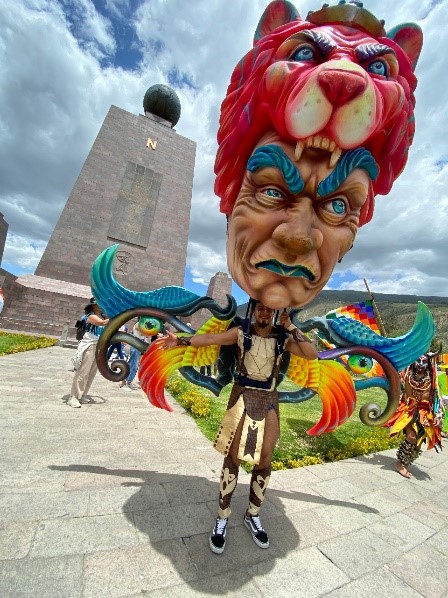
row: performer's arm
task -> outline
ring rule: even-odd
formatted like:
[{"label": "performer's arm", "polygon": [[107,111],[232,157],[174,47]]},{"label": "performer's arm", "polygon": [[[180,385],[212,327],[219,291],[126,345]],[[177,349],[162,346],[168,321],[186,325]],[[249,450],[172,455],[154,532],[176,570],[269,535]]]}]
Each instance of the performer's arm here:
[{"label": "performer's arm", "polygon": [[318,353],[312,342],[297,328],[292,323],[287,312],[283,312],[280,317],[280,324],[286,328],[291,334],[284,349],[300,357],[310,360],[317,359],[318,357]]},{"label": "performer's arm", "polygon": [[168,331],[166,335],[161,340],[165,349],[172,348],[181,345],[190,345],[194,347],[201,347],[213,345],[231,345],[237,343],[238,333],[238,328],[235,327],[222,333],[214,334],[198,334],[190,336],[187,335],[180,337]]}]

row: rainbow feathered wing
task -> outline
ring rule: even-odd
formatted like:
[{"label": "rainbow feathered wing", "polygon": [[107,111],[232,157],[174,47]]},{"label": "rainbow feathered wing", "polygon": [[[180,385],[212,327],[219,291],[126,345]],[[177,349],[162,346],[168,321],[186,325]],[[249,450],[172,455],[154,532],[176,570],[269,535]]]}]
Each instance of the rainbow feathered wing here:
[{"label": "rainbow feathered wing", "polygon": [[[352,379],[342,365],[333,361],[308,360],[292,355],[286,375],[295,383],[302,388],[309,388],[320,396],[323,404],[323,411],[320,421],[307,433],[314,435],[332,431],[347,420],[353,412],[356,402],[356,395]],[[181,346],[170,349],[163,349],[161,341],[155,341],[141,359],[139,374],[140,383],[151,404],[157,407],[173,411],[165,396],[164,389],[169,376],[175,371],[183,367],[198,367],[212,364],[217,361],[220,349],[218,345],[197,348]],[[225,332],[232,320],[223,321],[214,317],[208,320],[199,330],[197,334]]]}]

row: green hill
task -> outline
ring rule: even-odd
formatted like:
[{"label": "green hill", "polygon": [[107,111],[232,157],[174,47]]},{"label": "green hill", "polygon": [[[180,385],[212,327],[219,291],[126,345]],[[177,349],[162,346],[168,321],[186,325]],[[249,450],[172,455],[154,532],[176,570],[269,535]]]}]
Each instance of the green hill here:
[{"label": "green hill", "polygon": [[[384,325],[387,336],[399,336],[406,333],[412,326],[416,317],[417,302],[421,301],[427,305],[433,316],[436,326],[436,332],[435,339],[443,342],[443,351],[448,353],[448,298],[443,297],[390,294],[374,294],[375,302]],[[303,321],[315,316],[323,316],[329,311],[349,304],[367,300],[369,298],[367,292],[359,291],[346,291],[324,290],[307,306],[300,313],[300,319]],[[238,314],[244,317],[247,308],[247,304],[238,307]]]}]

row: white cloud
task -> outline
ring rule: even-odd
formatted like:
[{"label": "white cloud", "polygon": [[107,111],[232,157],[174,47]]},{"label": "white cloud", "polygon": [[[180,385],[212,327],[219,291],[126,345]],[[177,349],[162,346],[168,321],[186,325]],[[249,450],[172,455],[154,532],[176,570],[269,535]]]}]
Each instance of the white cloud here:
[{"label": "white cloud", "polygon": [[[205,284],[216,271],[226,271],[225,242],[225,217],[218,212],[218,200],[213,192],[213,169],[220,104],[237,61],[249,50],[255,29],[268,0],[247,1],[199,0],[189,3],[179,0],[144,0],[133,15],[126,0],[105,0],[103,15],[98,14],[91,0],[26,0],[0,3],[0,111],[0,209],[11,226],[3,259],[18,270],[33,271],[111,103],[139,114],[145,90],[154,83],[169,83],[170,77],[176,75],[183,114],[175,130],[198,142],[187,261],[194,279]],[[417,21],[424,30],[424,48],[417,67],[416,135],[405,170],[387,198],[378,197],[373,221],[360,230],[354,248],[336,270],[352,283],[343,283],[350,288],[364,289],[363,277],[368,279],[373,292],[389,292],[448,295],[448,272],[446,267],[448,207],[448,104],[445,100],[446,72],[443,47],[444,29],[448,16],[448,3],[416,0],[392,3],[373,0],[364,3],[367,9],[386,21],[386,30],[406,21]],[[114,55],[121,42],[114,32],[117,17],[136,26],[133,44],[138,44],[143,59],[133,71],[112,67]],[[295,3],[302,16],[317,6],[314,0],[300,0]]]}]

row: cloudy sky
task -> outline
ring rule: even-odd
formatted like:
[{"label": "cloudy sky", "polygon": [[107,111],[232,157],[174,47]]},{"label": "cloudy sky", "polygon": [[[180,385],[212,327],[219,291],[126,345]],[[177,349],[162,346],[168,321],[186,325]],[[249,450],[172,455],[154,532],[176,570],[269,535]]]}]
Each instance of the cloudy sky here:
[{"label": "cloudy sky", "polygon": [[[226,270],[225,249],[225,217],[218,212],[218,201],[213,192],[213,169],[219,111],[234,65],[251,46],[253,33],[269,0],[5,0],[0,5],[0,211],[10,225],[2,265],[14,274],[33,273],[111,103],[137,115],[142,112],[143,93],[154,83],[165,83],[175,88],[183,105],[177,132],[198,142],[185,286],[203,293],[213,273]],[[363,5],[378,17],[386,20],[386,30],[406,21],[416,21],[424,31],[424,46],[416,71],[418,78],[416,118],[417,131],[406,168],[388,197],[378,197],[373,221],[359,231],[355,246],[338,267],[327,288],[364,289],[363,278],[367,278],[373,292],[448,296],[448,114],[445,30],[448,19],[448,0],[404,0],[398,3],[366,0]],[[302,16],[322,5],[314,0],[297,0],[295,4]]]}]

